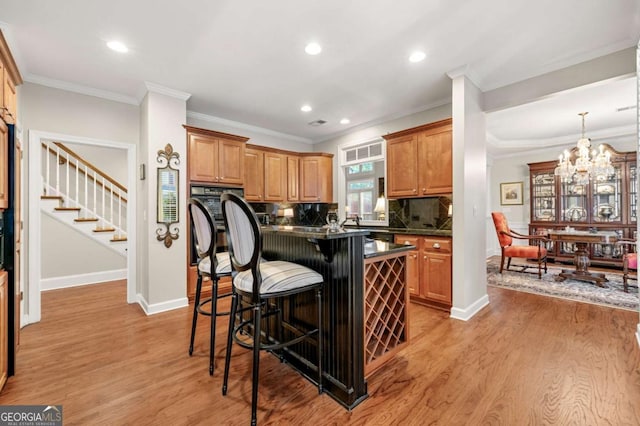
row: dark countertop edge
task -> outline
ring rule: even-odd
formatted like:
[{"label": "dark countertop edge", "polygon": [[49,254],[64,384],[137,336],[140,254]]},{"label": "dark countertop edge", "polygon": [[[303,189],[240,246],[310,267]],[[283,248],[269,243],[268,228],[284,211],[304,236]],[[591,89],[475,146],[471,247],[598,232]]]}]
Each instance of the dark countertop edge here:
[{"label": "dark countertop edge", "polygon": [[359,229],[341,229],[336,231],[332,231],[327,227],[291,226],[277,226],[262,226],[260,230],[264,233],[279,233],[307,238],[318,239],[338,239],[359,236],[369,236],[370,230],[365,228]]},{"label": "dark countertop edge", "polygon": [[364,254],[365,259],[373,258],[385,255],[405,252],[407,251],[414,250],[415,246],[411,245],[399,244],[376,241],[373,241],[365,243]]},{"label": "dark countertop edge", "polygon": [[367,230],[373,233],[397,234],[410,235],[438,236],[447,237],[452,237],[452,230],[425,229],[394,228],[386,228],[366,227]]}]

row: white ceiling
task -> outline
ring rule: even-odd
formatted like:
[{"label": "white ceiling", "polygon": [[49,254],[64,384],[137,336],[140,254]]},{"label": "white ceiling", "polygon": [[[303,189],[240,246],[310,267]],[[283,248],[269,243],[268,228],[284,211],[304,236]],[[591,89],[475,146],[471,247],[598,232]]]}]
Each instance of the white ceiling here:
[{"label": "white ceiling", "polygon": [[[640,2],[636,0],[589,1],[569,0],[493,0],[458,2],[435,0],[372,1],[354,0],[293,1],[191,0],[184,2],[160,0],[32,0],[28,1],[0,0],[0,23],[26,81],[83,90],[134,103],[139,101],[147,82],[192,94],[187,103],[189,111],[256,126],[289,135],[302,141],[315,142],[342,134],[358,126],[408,114],[450,102],[451,83],[446,73],[466,65],[479,89],[486,91],[636,45],[640,36]],[[508,141],[553,138],[564,132],[579,133],[579,111],[588,108],[587,129],[599,120],[596,108],[575,99],[569,107],[544,99],[558,111],[541,121],[522,108],[490,114],[488,129],[497,146]],[[118,38],[132,49],[124,55],[106,49],[105,41]],[[309,56],[303,50],[309,41],[317,41],[324,47],[321,55]],[[424,62],[411,63],[406,59],[414,49],[423,49],[428,56]],[[315,108],[311,113],[302,113],[299,108],[306,102]],[[328,123],[314,128],[306,123],[320,119]],[[627,98],[615,101],[615,107],[629,105]],[[342,116],[352,119],[349,125],[338,124]]]}]

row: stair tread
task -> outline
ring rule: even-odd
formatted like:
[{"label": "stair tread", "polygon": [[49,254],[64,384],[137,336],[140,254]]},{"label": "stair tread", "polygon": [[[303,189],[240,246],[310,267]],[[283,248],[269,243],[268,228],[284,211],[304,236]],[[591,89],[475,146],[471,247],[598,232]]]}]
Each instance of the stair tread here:
[{"label": "stair tread", "polygon": [[45,199],[52,200],[52,199],[63,200],[63,197],[61,196],[47,195],[43,195],[42,194],[41,199]]},{"label": "stair tread", "polygon": [[94,222],[98,221],[98,218],[77,218],[73,220],[76,222]]},{"label": "stair tread", "polygon": [[54,210],[59,211],[79,211],[82,210],[78,207],[55,207]]},{"label": "stair tread", "polygon": [[112,242],[120,242],[127,241],[127,237],[117,237],[109,240]]},{"label": "stair tread", "polygon": [[115,231],[115,228],[97,228],[92,231],[94,232],[111,232]]}]

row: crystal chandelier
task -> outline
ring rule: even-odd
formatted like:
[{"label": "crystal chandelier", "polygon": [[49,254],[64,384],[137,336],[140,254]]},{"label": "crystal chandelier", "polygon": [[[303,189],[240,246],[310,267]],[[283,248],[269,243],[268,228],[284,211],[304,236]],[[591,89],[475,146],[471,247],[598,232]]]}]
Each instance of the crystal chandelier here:
[{"label": "crystal chandelier", "polygon": [[603,145],[600,145],[598,151],[594,150],[590,152],[590,140],[585,137],[585,116],[589,112],[584,112],[577,114],[582,117],[582,137],[577,143],[577,155],[574,165],[571,161],[571,154],[567,149],[559,157],[559,161],[558,165],[555,169],[554,174],[565,181],[583,185],[587,184],[589,180],[594,178],[598,181],[606,181],[615,171],[610,161],[611,153],[605,150]]}]

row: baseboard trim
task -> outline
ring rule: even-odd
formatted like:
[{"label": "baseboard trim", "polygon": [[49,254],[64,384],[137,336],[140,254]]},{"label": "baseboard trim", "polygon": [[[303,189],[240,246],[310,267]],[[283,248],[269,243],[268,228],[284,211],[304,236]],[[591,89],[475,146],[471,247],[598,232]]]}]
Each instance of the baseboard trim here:
[{"label": "baseboard trim", "polygon": [[119,270],[103,271],[99,272],[66,276],[60,277],[41,279],[40,284],[41,291],[46,291],[93,284],[124,279],[127,279],[127,269],[121,269]]},{"label": "baseboard trim", "polygon": [[464,309],[457,308],[453,307],[451,310],[450,318],[466,321],[470,319],[478,312],[484,307],[489,304],[489,299],[487,294],[486,294],[480,298],[476,301]]},{"label": "baseboard trim", "polygon": [[144,297],[140,294],[137,295],[138,303],[144,311],[147,316],[176,309],[181,308],[188,306],[189,302],[187,297],[176,299],[154,304],[149,304]]}]

